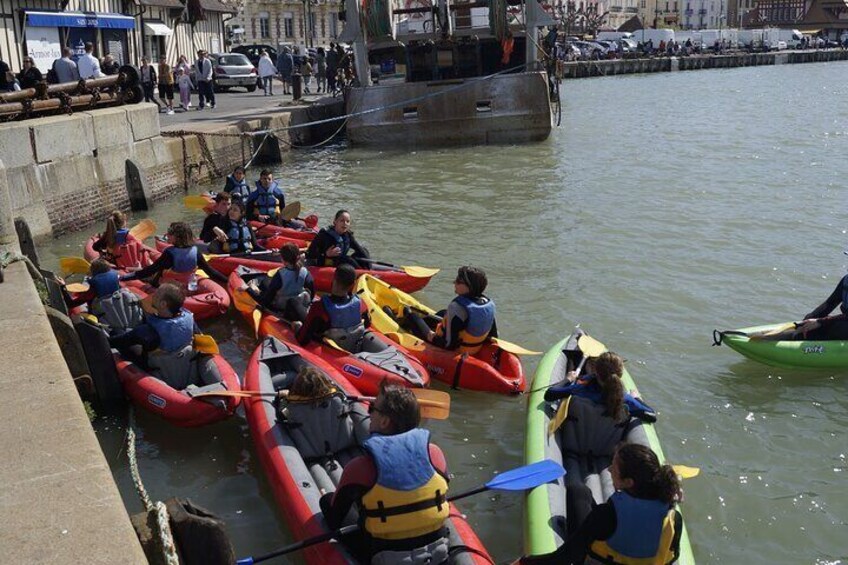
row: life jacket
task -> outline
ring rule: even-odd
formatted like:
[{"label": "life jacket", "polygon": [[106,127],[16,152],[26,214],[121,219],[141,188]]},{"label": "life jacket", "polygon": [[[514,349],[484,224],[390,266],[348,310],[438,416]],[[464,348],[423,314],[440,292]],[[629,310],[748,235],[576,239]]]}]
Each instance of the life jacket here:
[{"label": "life jacket", "polygon": [[303,287],[309,272],[305,267],[301,267],[299,270],[283,267],[276,272],[275,276],[281,278],[282,282],[281,288],[273,298],[273,304],[274,308],[280,311],[285,310],[287,305],[290,300],[301,300],[305,306],[308,306],[311,299],[310,293]]},{"label": "life jacket", "polygon": [[115,239],[116,245],[124,245],[127,241],[127,237],[129,234],[129,229],[124,228],[116,230]]},{"label": "life jacket", "polygon": [[169,282],[174,282],[181,285],[187,285],[192,275],[194,275],[197,269],[197,264],[198,252],[196,247],[180,248],[174,246],[166,248],[164,252],[171,254],[173,261],[172,267],[164,272],[162,277],[162,281]]},{"label": "life jacket", "polygon": [[[346,257],[350,249],[350,237],[348,233],[340,234],[332,227],[322,229],[321,231],[333,239],[335,243],[341,250],[339,257]],[[326,257],[325,264],[328,266],[332,265],[334,258]]]},{"label": "life jacket", "polygon": [[372,434],[363,444],[373,460],[377,470],[377,480],[374,486],[361,497],[361,514],[364,518],[362,527],[371,537],[388,540],[402,540],[426,535],[441,529],[449,515],[449,504],[446,498],[448,487],[446,479],[436,471],[430,460],[429,449],[429,431],[417,428],[404,433],[390,436]]},{"label": "life jacket", "polygon": [[666,565],[672,562],[674,555],[672,548],[674,536],[674,525],[675,511],[662,501],[636,498],[624,492],[616,492],[609,499],[615,508],[616,516],[616,529],[608,539],[595,541],[589,546],[588,555],[601,563],[612,565]]},{"label": "life jacket", "polygon": [[361,302],[358,296],[353,295],[347,303],[341,304],[331,300],[330,295],[326,295],[321,299],[329,319],[329,329],[324,332],[324,337],[331,339],[344,349],[355,354],[360,351],[362,339],[365,334],[365,327],[362,320],[361,307]]},{"label": "life jacket", "polygon": [[256,194],[254,202],[256,207],[257,213],[261,215],[276,216],[278,212],[277,207],[281,210],[285,207],[285,196],[276,181],[273,181],[270,186],[266,189],[261,185],[261,181],[256,181],[256,191],[253,193]]},{"label": "life jacket", "polygon": [[249,186],[244,178],[239,182],[230,174],[227,178],[226,188],[233,199],[242,201],[248,197],[250,193]]},{"label": "life jacket", "polygon": [[141,260],[144,250],[140,242],[129,236],[129,229],[123,228],[116,231],[115,238],[115,244],[107,250],[109,259],[118,267],[124,269],[130,267],[144,266]]},{"label": "life jacket", "polygon": [[95,275],[89,279],[89,284],[91,289],[94,290],[96,297],[100,298],[111,295],[120,289],[119,278],[117,271],[113,270]]},{"label": "life jacket", "polygon": [[[495,319],[495,303],[486,297],[482,297],[486,302],[479,302],[462,295],[456,297],[454,301],[462,306],[467,314],[466,327],[459,332],[459,351],[472,355],[478,352],[487,339]],[[437,327],[436,332],[442,336],[446,328],[444,320]]]},{"label": "life jacket", "polygon": [[122,288],[109,295],[99,296],[91,302],[91,313],[95,315],[101,323],[108,325],[112,334],[132,329],[141,324],[144,320],[143,314],[139,297],[127,289]]},{"label": "life jacket", "polygon": [[193,315],[189,310],[182,309],[178,315],[172,318],[164,318],[153,315],[147,315],[146,322],[155,330],[159,337],[160,343],[159,348],[166,352],[176,352],[191,344],[193,338],[194,320]]},{"label": "life jacket", "polygon": [[228,253],[243,253],[252,251],[252,245],[250,229],[246,222],[236,223],[230,219],[229,228],[227,232],[228,242]]}]

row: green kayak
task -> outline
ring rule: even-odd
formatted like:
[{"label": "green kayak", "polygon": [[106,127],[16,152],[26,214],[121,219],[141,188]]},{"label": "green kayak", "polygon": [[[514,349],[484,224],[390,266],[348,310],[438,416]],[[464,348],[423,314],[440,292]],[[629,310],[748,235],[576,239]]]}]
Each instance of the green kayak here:
[{"label": "green kayak", "polygon": [[753,360],[769,365],[781,367],[819,369],[848,369],[848,341],[831,340],[825,341],[800,340],[786,341],[776,341],[756,338],[756,336],[790,329],[795,325],[790,323],[759,326],[727,331],[714,331],[714,344],[724,344],[741,354]]},{"label": "green kayak", "polygon": [[[593,493],[597,503],[603,502],[613,493],[612,484],[608,468],[612,456],[589,457],[588,465],[582,457],[577,469],[564,460],[561,446],[567,423],[551,436],[548,432],[549,424],[556,412],[558,402],[550,403],[543,400],[548,385],[558,383],[564,379],[567,371],[573,369],[583,357],[578,345],[583,333],[579,331],[553,346],[543,357],[536,371],[528,401],[525,447],[525,465],[548,458],[562,464],[573,474],[586,470],[581,479]],[[536,488],[528,493],[525,509],[525,555],[538,555],[553,552],[563,543],[566,536],[565,478]],[[648,445],[657,455],[662,463],[665,459],[653,425],[633,418],[627,427],[626,441]],[[687,531],[685,525],[681,536],[679,565],[691,565],[695,563]],[[636,388],[631,376],[625,370],[622,379],[626,391]],[[569,412],[571,416],[575,400],[582,401],[576,404],[582,407],[584,399],[572,397]]]}]

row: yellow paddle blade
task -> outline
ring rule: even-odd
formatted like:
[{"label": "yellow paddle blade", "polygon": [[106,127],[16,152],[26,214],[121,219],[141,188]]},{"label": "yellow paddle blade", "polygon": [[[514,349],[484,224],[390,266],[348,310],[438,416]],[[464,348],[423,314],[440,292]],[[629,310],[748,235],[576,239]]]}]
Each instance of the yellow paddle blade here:
[{"label": "yellow paddle blade", "polygon": [[183,204],[188,208],[193,209],[197,209],[201,210],[210,204],[210,200],[205,197],[198,195],[190,195],[183,198]]},{"label": "yellow paddle blade", "polygon": [[435,268],[431,268],[416,266],[402,266],[401,269],[408,275],[417,278],[430,278],[436,275],[441,269]]},{"label": "yellow paddle blade", "polygon": [[260,334],[260,328],[262,317],[262,313],[258,307],[253,312],[252,316],[253,318],[253,323],[254,327],[255,335],[258,338]]},{"label": "yellow paddle blade", "polygon": [[333,340],[327,337],[322,338],[323,343],[336,350],[349,354],[350,352],[346,350],[340,346]]},{"label": "yellow paddle blade", "polygon": [[213,337],[205,334],[195,334],[193,340],[193,346],[196,351],[206,354],[214,355],[219,353],[219,349],[217,344]]},{"label": "yellow paddle blade", "polygon": [[410,334],[399,332],[383,332],[390,339],[405,348],[411,351],[423,351],[425,348],[424,344],[419,340]]},{"label": "yellow paddle blade", "polygon": [[61,271],[66,274],[88,274],[90,266],[90,263],[85,259],[81,257],[61,257],[59,262]]},{"label": "yellow paddle blade", "polygon": [[517,355],[541,355],[541,352],[526,349],[519,345],[503,340],[496,338],[492,338],[491,341],[501,349],[510,353]]},{"label": "yellow paddle blade", "polygon": [[65,286],[66,290],[72,293],[85,293],[90,289],[90,285],[83,283],[70,283]]},{"label": "yellow paddle blade", "polygon": [[549,423],[548,432],[549,436],[554,434],[566,420],[571,397],[569,396],[561,402],[554,417]]},{"label": "yellow paddle blade", "polygon": [[302,208],[300,201],[294,201],[285,206],[281,213],[282,218],[287,221],[293,220],[299,216],[301,212]]},{"label": "yellow paddle blade", "polygon": [[130,230],[130,234],[140,241],[142,241],[155,234],[157,228],[155,223],[149,219],[143,219]]},{"label": "yellow paddle blade", "polygon": [[247,291],[246,289],[240,288],[233,289],[233,303],[238,311],[244,314],[252,314],[257,308],[257,304],[251,295]]},{"label": "yellow paddle blade", "polygon": [[587,334],[582,334],[579,338],[577,343],[578,347],[583,353],[586,358],[594,358],[599,356],[607,351],[607,347],[602,343]]},{"label": "yellow paddle blade", "polygon": [[420,404],[425,404],[428,406],[440,406],[447,410],[449,410],[451,402],[451,395],[445,392],[431,389],[421,388],[410,389]]},{"label": "yellow paddle blade", "polygon": [[777,335],[788,331],[796,329],[798,325],[796,322],[787,322],[789,323],[782,324],[772,329],[766,331],[760,332],[756,332],[748,335],[748,338],[752,340],[756,340]]},{"label": "yellow paddle blade", "polygon": [[700,469],[696,467],[692,467],[683,465],[673,465],[672,467],[676,474],[680,476],[680,478],[685,479],[694,478],[700,474]]}]

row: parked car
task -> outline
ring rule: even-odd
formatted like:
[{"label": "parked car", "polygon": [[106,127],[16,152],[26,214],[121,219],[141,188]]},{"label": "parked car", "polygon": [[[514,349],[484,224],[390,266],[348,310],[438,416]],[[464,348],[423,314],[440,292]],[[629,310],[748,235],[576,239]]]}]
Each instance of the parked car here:
[{"label": "parked car", "polygon": [[267,51],[272,61],[276,64],[277,52],[276,48],[269,45],[255,44],[250,45],[240,45],[231,49],[232,53],[239,53],[245,55],[255,67],[258,67],[258,63],[260,56],[262,50]]},{"label": "parked car", "polygon": [[231,87],[241,87],[246,88],[247,92],[254,92],[257,88],[257,81],[258,75],[256,67],[251,62],[247,56],[241,53],[218,53],[210,56],[214,65],[215,85],[215,90],[225,90]]}]

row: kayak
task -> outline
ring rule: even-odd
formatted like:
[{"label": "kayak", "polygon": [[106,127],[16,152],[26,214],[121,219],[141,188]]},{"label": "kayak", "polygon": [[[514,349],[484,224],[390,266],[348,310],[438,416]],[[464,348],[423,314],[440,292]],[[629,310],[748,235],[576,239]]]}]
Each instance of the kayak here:
[{"label": "kayak", "polygon": [[[250,221],[249,224],[255,230],[257,237],[266,237],[283,236],[287,238],[301,240],[307,242],[312,241],[318,232],[308,226],[301,229],[278,226],[258,221]],[[210,192],[206,192],[200,195],[209,202],[202,209],[207,215],[212,213],[215,205],[214,198],[216,193]],[[317,225],[318,219],[314,215],[313,225]]]},{"label": "kayak", "polygon": [[[195,396],[202,392],[223,390],[234,391],[241,390],[238,375],[225,359],[219,355],[197,354],[191,365],[192,374],[190,380],[196,384],[179,391],[114,351],[114,359],[118,372],[118,376],[126,394],[136,405],[160,416],[173,425],[184,427],[196,427],[220,421],[232,415],[237,407],[240,399],[231,397],[201,398]],[[212,381],[216,383],[197,386]]]},{"label": "kayak", "polygon": [[[186,294],[184,308],[192,312],[197,320],[203,320],[213,318],[222,315],[228,310],[230,303],[230,298],[225,288],[213,280],[204,276],[199,276],[197,282],[197,289],[189,292],[183,284],[182,289]],[[136,280],[120,282],[121,286],[128,288],[143,298],[155,293],[156,287],[144,281]],[[96,236],[92,236],[87,242],[84,255],[88,261],[92,261],[100,256],[91,247]],[[151,263],[159,257],[159,252],[147,246],[142,246],[146,253],[151,259]],[[118,270],[122,275],[125,271]]]},{"label": "kayak", "polygon": [[[609,472],[615,440],[609,445],[609,453],[580,455],[573,449],[568,457],[563,457],[562,445],[576,437],[580,438],[593,434],[581,434],[576,427],[602,413],[603,407],[592,408],[592,402],[580,397],[571,397],[568,409],[570,416],[553,435],[549,435],[548,428],[560,401],[544,402],[546,387],[564,380],[568,370],[574,369],[583,358],[578,348],[581,333],[575,333],[556,344],[544,355],[535,373],[533,389],[529,396],[525,432],[525,465],[549,458],[565,466],[569,480],[579,479],[591,491],[597,504],[602,503],[614,492]],[[565,477],[531,490],[527,496],[524,518],[525,534],[525,555],[538,555],[554,552],[566,539],[566,494]],[[628,425],[625,441],[649,446],[657,455],[661,463],[665,460],[654,425],[633,417]],[[695,561],[685,524],[680,543],[680,558],[675,562],[684,565],[693,565]],[[633,379],[625,369],[622,379],[625,390],[636,389]]]},{"label": "kayak", "polygon": [[714,332],[714,341],[716,345],[724,344],[741,354],[755,361],[770,365],[782,367],[818,369],[848,369],[848,341],[836,340],[787,340],[779,341],[751,339],[750,335],[772,332],[777,332],[793,327],[792,323],[757,326],[733,330]]},{"label": "kayak", "polygon": [[[326,361],[356,385],[357,389],[368,395],[376,395],[383,380],[402,386],[417,388],[429,386],[429,374],[419,361],[412,357],[408,351],[377,331],[368,331],[363,339],[362,350],[357,353],[351,353],[328,343],[314,340],[307,345],[300,347]],[[267,273],[250,273],[248,269],[241,268],[230,275],[228,287],[234,303],[250,324],[254,324],[253,317],[257,304],[243,287],[247,280],[258,278],[267,279]],[[299,345],[289,322],[269,313],[263,313],[258,330],[258,336],[272,336],[286,343]]]},{"label": "kayak", "polygon": [[[298,425],[290,419],[292,405],[282,402],[287,412],[282,413],[270,395],[289,386],[302,366],[311,365],[323,371],[346,396],[358,396],[359,390],[325,361],[296,346],[267,336],[257,348],[249,361],[245,381],[246,390],[259,391],[270,396],[245,398],[246,416],[253,440],[278,505],[292,533],[295,542],[327,533],[329,529],[322,516],[318,501],[322,493],[335,491],[344,466],[354,458],[365,453],[360,444],[368,437],[369,417],[366,404],[335,396],[311,409],[315,412],[319,411],[317,421],[343,420],[346,425],[320,426]],[[452,552],[451,563],[462,565],[482,565],[494,562],[462,514],[452,503],[448,524]],[[325,542],[303,549],[303,558],[306,563],[317,565],[331,565],[357,563],[341,542]],[[320,446],[321,454],[315,453],[316,445]]]},{"label": "kayak", "polygon": [[[376,265],[370,270],[356,269],[357,276],[368,274],[406,292],[415,292],[424,288],[433,276],[438,273],[440,269],[413,266],[405,267],[390,265]],[[223,254],[209,254],[203,255],[211,266],[226,276],[230,275],[237,267],[244,266],[257,271],[270,272],[280,267],[282,263],[279,253],[273,252],[261,251],[254,253],[243,253],[231,255]],[[321,267],[309,266],[308,269],[313,278],[316,292],[330,292],[335,271],[335,267]],[[156,250],[161,251],[171,245],[166,241],[156,237]]]},{"label": "kayak", "polygon": [[[150,248],[143,245],[143,242],[139,242],[139,251],[137,259],[138,265],[127,264],[127,257],[103,257],[112,265],[119,269],[124,269],[135,266],[146,267],[153,263],[155,258],[150,256]],[[100,236],[97,233],[86,240],[84,248],[84,257],[87,261],[91,262],[101,257],[100,253],[94,250],[93,246]]]},{"label": "kayak", "polygon": [[399,322],[403,317],[403,307],[408,306],[424,315],[435,315],[435,311],[399,289],[393,287],[387,282],[368,275],[358,278],[356,292],[367,303],[373,327],[408,349],[424,366],[430,373],[431,377],[451,385],[455,390],[460,388],[506,394],[517,394],[524,391],[526,382],[520,358],[514,354],[504,350],[493,342],[488,342],[473,356],[441,348],[419,339],[402,327]]}]

